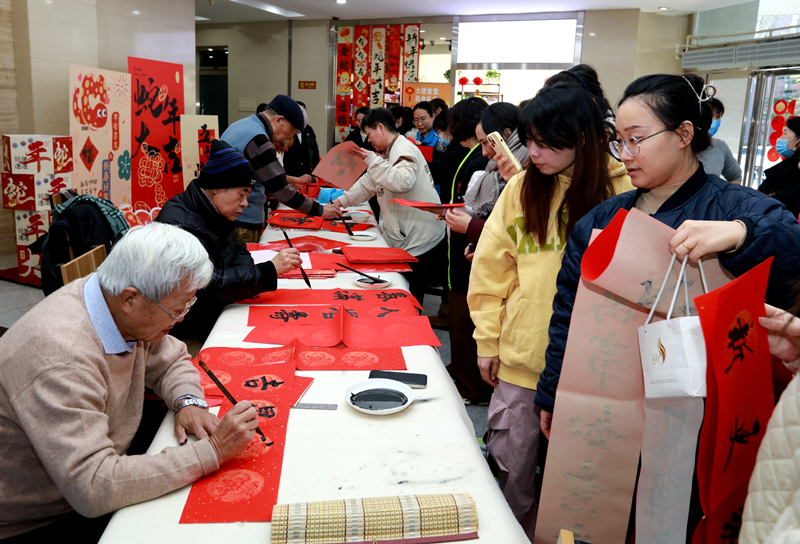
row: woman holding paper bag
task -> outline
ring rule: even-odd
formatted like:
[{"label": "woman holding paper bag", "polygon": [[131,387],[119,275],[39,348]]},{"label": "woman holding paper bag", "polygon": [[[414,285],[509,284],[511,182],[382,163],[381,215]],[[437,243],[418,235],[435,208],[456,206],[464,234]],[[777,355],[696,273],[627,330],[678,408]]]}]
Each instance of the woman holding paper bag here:
[{"label": "woman holding paper bag", "polygon": [[544,359],[555,282],[566,238],[576,221],[596,205],[620,191],[631,187],[624,167],[610,156],[607,150],[603,116],[589,94],[581,88],[558,85],[540,91],[520,116],[518,131],[520,138],[527,146],[530,164],[528,169],[511,180],[503,191],[486,223],[475,252],[467,299],[475,326],[474,336],[478,349],[478,361],[483,379],[495,387],[489,410],[488,449],[501,469],[501,488],[515,515],[532,537],[536,513],[535,495],[536,465],[539,442],[539,419],[533,401]]},{"label": "woman holding paper bag", "polygon": [[[599,205],[576,224],[569,237],[558,278],[549,330],[550,342],[546,352],[546,366],[541,375],[535,402],[541,409],[541,430],[549,438],[556,393],[571,323],[587,317],[572,315],[581,272],[581,263],[594,229],[604,229],[619,211],[635,208],[676,229],[667,249],[681,260],[697,261],[706,254],[719,253],[719,263],[734,276],[738,276],[770,257],[774,257],[766,297],[768,303],[785,308],[792,304],[791,294],[800,265],[800,224],[779,202],[753,190],[729,183],[715,176],[706,174],[696,155],[708,147],[710,140],[705,127],[711,112],[706,103],[713,95],[713,89],[704,84],[703,78],[690,74],[685,76],[661,75],[643,76],[628,86],[622,98],[616,119],[616,140],[611,143],[612,153],[624,163],[637,190],[616,196]],[[688,524],[688,535],[694,531],[696,519]]]}]

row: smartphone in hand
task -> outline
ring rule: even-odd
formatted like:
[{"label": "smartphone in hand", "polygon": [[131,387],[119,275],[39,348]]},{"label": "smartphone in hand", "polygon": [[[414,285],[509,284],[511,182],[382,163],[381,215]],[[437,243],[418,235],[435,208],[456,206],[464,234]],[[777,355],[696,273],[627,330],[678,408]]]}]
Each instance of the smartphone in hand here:
[{"label": "smartphone in hand", "polygon": [[522,167],[517,159],[510,150],[499,132],[495,131],[486,136],[490,144],[496,153],[509,159],[513,165],[512,170],[512,174],[517,174],[522,171]]}]

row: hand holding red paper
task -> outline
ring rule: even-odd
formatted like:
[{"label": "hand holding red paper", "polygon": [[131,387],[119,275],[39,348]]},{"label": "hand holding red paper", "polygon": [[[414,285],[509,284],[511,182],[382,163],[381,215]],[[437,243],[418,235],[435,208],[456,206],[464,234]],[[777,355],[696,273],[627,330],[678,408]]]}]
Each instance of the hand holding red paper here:
[{"label": "hand holding red paper", "polygon": [[254,435],[257,424],[257,412],[248,401],[241,401],[225,414],[215,432],[211,435],[210,439],[220,465],[231,459],[244,450],[250,443]]},{"label": "hand holding red paper", "polygon": [[729,251],[736,247],[746,234],[746,230],[741,223],[734,221],[703,221],[687,220],[679,227],[669,243],[671,252],[677,254],[679,259],[683,260],[688,255],[691,262],[696,262],[704,256],[713,253]]},{"label": "hand holding red paper", "polygon": [[355,148],[351,148],[347,149],[347,153],[348,153],[357,157],[363,161],[369,156],[371,152],[362,148],[359,147]]},{"label": "hand holding red paper", "polygon": [[367,168],[361,156],[350,151],[361,150],[359,146],[353,142],[344,142],[333,147],[325,156],[315,168],[312,174],[339,188],[346,190],[350,189]]},{"label": "hand holding red paper", "polygon": [[768,331],[768,338],[771,354],[785,362],[794,373],[800,368],[800,319],[778,308],[765,304],[766,317],[759,317],[759,324]]},{"label": "hand holding red paper", "polygon": [[468,213],[458,209],[449,209],[446,213],[445,218],[447,225],[451,231],[463,234],[466,234],[470,222],[472,218]]}]

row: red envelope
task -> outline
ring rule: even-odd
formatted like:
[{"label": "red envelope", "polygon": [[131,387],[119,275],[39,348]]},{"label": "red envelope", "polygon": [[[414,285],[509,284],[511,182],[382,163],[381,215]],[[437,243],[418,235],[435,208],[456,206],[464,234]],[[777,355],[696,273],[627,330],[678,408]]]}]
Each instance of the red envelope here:
[{"label": "red envelope", "polygon": [[419,260],[406,251],[400,248],[391,248],[361,247],[351,246],[342,248],[343,255],[351,262],[357,264],[394,263],[400,262],[404,263],[411,262],[416,262]]}]

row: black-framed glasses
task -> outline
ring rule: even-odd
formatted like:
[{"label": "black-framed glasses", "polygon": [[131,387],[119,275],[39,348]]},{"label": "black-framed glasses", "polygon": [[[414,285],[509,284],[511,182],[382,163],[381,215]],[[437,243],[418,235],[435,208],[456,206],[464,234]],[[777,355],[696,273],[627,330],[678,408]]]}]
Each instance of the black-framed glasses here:
[{"label": "black-framed glasses", "polygon": [[177,322],[181,321],[188,313],[191,308],[197,301],[197,297],[195,296],[189,301],[186,304],[184,311],[178,316],[176,316],[171,312],[162,306],[156,301],[150,297],[142,293],[143,296],[155,304],[166,313],[169,315]]},{"label": "black-framed glasses", "polygon": [[612,154],[616,159],[621,160],[621,156],[623,149],[632,157],[637,156],[640,152],[640,142],[641,142],[664,132],[670,131],[668,128],[642,138],[632,137],[628,137],[621,140],[610,141],[609,146]]}]

